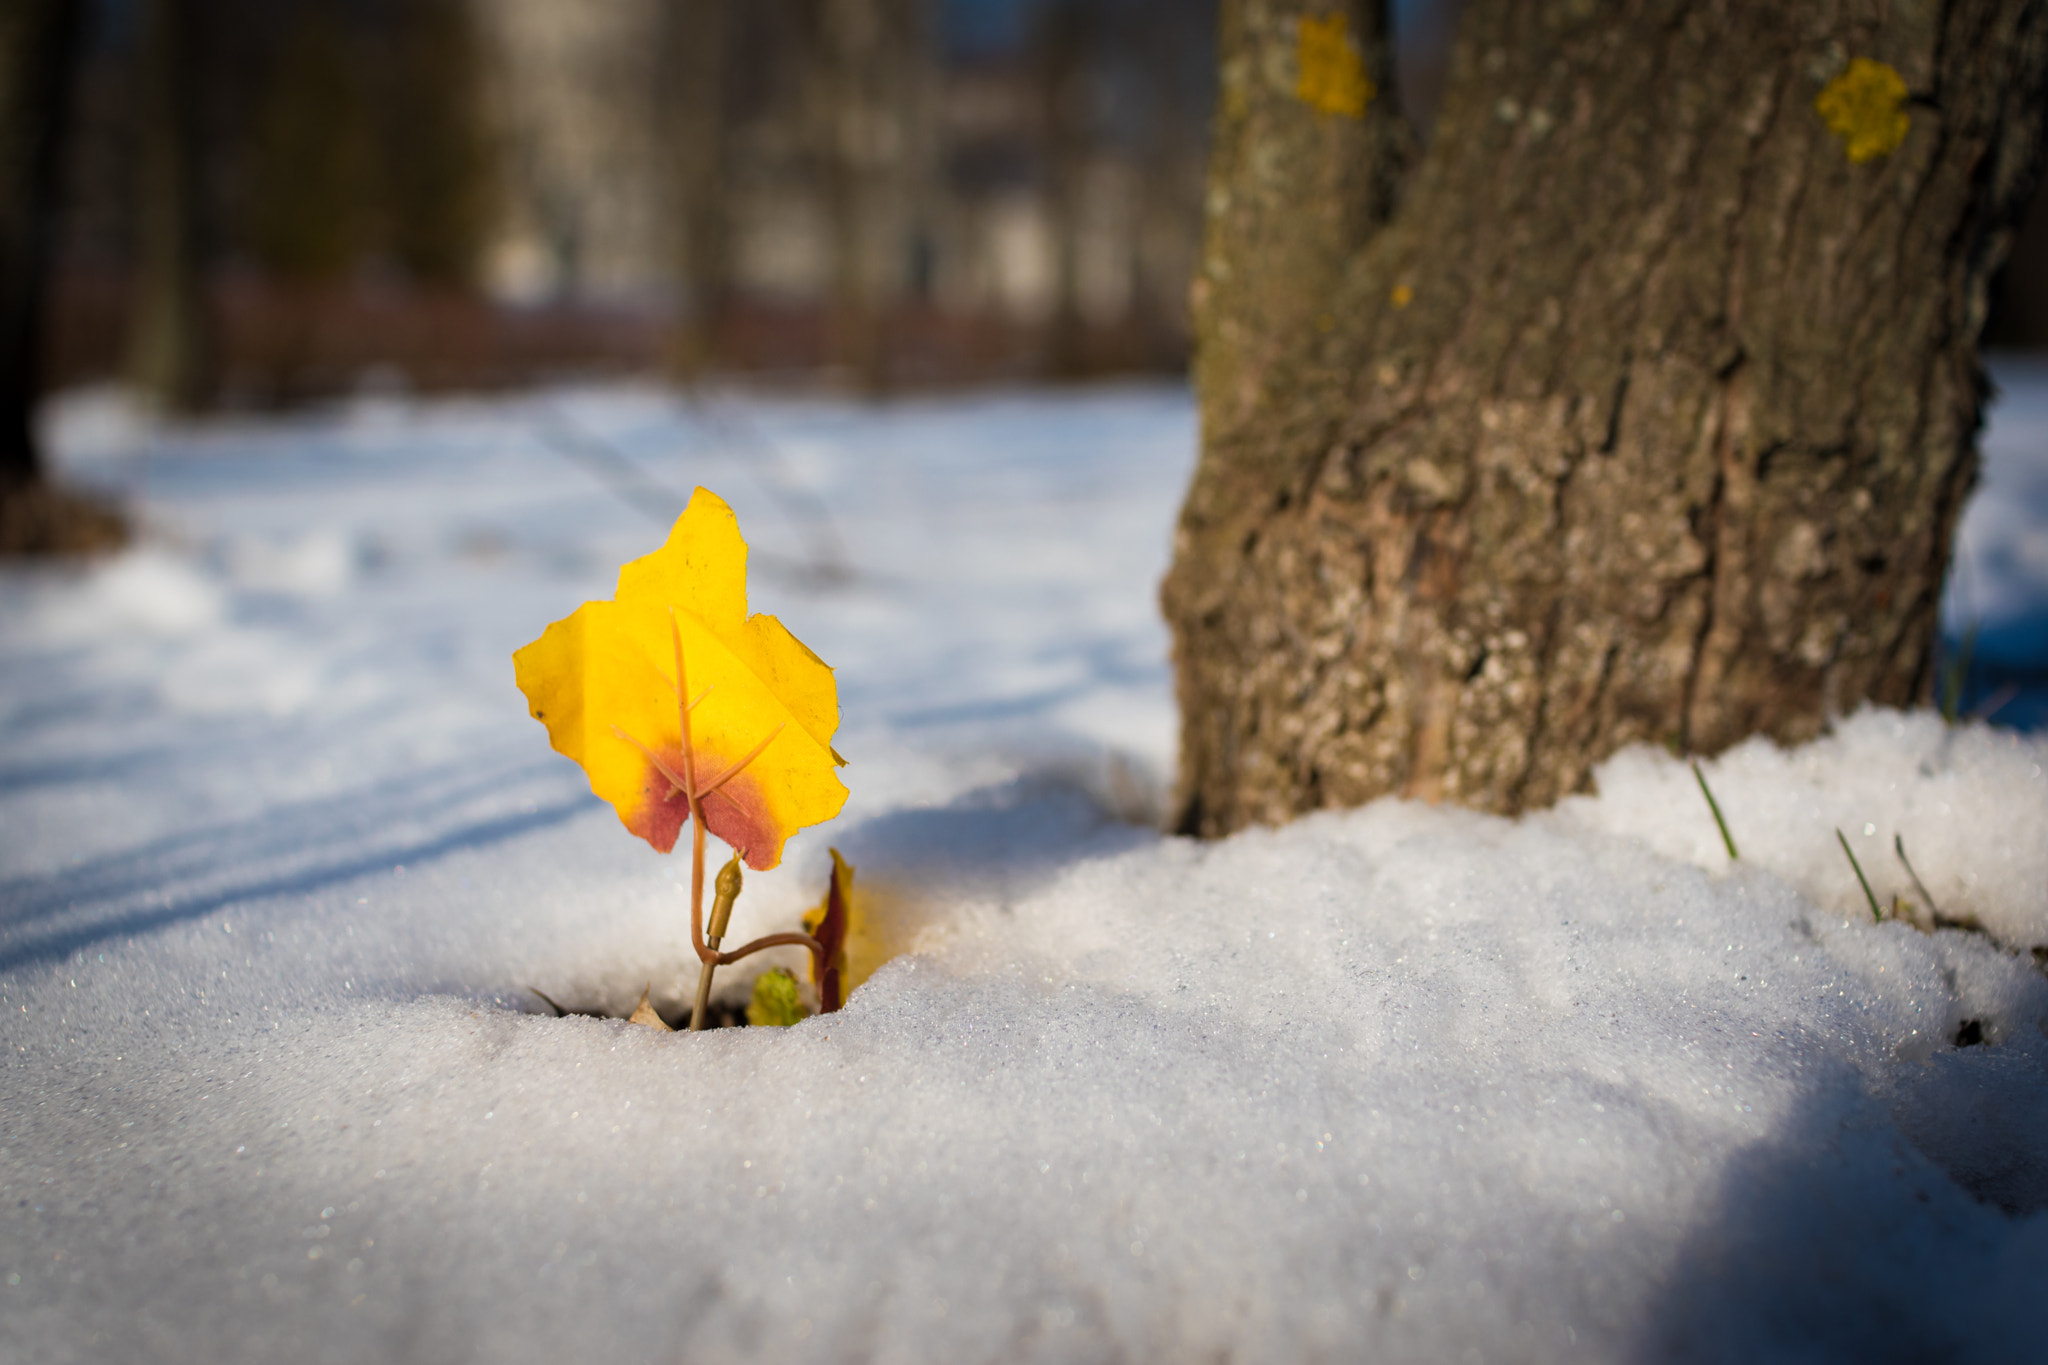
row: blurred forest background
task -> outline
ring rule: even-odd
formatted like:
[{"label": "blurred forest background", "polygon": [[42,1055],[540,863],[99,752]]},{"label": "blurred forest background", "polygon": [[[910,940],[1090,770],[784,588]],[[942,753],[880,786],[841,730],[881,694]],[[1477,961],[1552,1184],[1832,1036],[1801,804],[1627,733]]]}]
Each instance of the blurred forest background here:
[{"label": "blurred forest background", "polygon": [[[175,408],[274,406],[372,386],[420,391],[506,386],[566,372],[719,370],[806,376],[874,392],[984,380],[1181,371],[1190,345],[1185,295],[1199,246],[1206,140],[1214,83],[1214,0],[88,0],[74,47],[43,365],[46,389],[121,375]],[[1424,105],[1445,51],[1444,11],[1411,4],[1404,13]]]},{"label": "blurred forest background", "polygon": [[[175,409],[277,406],[365,388],[419,391],[506,386],[569,373],[734,371],[825,380],[871,392],[979,381],[1181,371],[1189,351],[1186,291],[1199,248],[1207,131],[1215,81],[1214,0],[88,0],[73,42],[41,363],[45,389],[121,376]],[[2009,346],[2048,343],[2048,215],[2037,205],[2005,276],[1988,341]],[[1401,98],[1425,139],[1454,24],[1453,3],[1404,0],[1396,6]]]}]

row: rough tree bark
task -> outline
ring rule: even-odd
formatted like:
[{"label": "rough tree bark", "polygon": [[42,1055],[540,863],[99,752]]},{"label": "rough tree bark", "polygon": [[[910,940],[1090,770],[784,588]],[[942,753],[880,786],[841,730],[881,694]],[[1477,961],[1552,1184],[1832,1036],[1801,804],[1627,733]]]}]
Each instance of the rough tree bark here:
[{"label": "rough tree bark", "polygon": [[1342,12],[1366,72],[1385,69],[1383,27],[1370,11],[1307,0],[1224,0],[1223,87],[1197,314],[1203,449],[1161,599],[1174,631],[1183,726],[1177,828],[1204,836],[1393,793],[1510,813],[1585,787],[1593,764],[1634,740],[1711,753],[1755,732],[1795,742],[1862,701],[1908,704],[1924,695],[1951,529],[1971,479],[1984,381],[1975,355],[1987,284],[2034,171],[2048,61],[2048,16],[2039,0],[1582,1],[1469,0],[1430,150],[1398,184],[1385,82],[1358,119],[1309,106],[1304,23]]}]

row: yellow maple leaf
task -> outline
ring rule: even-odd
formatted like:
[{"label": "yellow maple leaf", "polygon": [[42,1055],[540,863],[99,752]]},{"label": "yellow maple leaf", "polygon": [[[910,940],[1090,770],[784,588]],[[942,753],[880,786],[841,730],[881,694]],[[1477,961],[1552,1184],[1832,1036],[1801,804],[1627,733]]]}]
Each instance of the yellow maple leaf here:
[{"label": "yellow maple leaf", "polygon": [[1362,57],[1346,33],[1346,16],[1339,11],[1321,19],[1306,15],[1299,19],[1297,34],[1297,97],[1322,113],[1361,119],[1376,91],[1365,72]]},{"label": "yellow maple leaf", "polygon": [[[513,655],[516,680],[555,749],[584,767],[594,793],[612,805],[626,828],[662,853],[671,851],[690,812],[685,775],[694,771],[705,826],[760,871],[775,866],[790,835],[836,816],[848,794],[833,769],[843,762],[830,745],[839,713],[832,670],[771,615],[747,615],[746,546],[729,505],[700,486],[659,550],[622,566],[613,600],[588,602]],[[681,687],[689,688],[689,745],[685,753]]]}]

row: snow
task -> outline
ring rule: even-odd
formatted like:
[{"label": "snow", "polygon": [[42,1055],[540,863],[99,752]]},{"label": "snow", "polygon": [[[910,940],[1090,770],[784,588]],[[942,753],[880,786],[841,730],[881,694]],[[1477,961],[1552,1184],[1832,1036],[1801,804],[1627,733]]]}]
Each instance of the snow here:
[{"label": "snow", "polygon": [[[689,405],[657,390],[612,386],[494,401],[355,404],[310,417],[157,428],[107,394],[73,395],[54,415],[72,473],[129,491],[149,526],[142,546],[92,570],[7,570],[0,588],[0,1358],[25,1361],[1114,1360],[2020,1359],[2038,1356],[2048,1230],[2048,990],[2028,951],[2048,941],[2048,743],[1923,714],[1862,712],[1792,753],[1755,741],[1702,766],[1743,854],[1731,865],[1689,767],[1655,751],[1617,755],[1591,795],[1517,822],[1390,801],[1203,846],[1155,834],[1175,725],[1155,592],[1193,450],[1185,392],[1143,387],[863,405],[729,392]],[[841,1013],[791,1028],[672,1036],[543,1006],[626,1011],[645,984],[672,1015],[689,995],[679,861],[631,840],[523,712],[507,656],[661,539],[657,515],[700,482],[731,500],[755,549],[753,595],[839,670],[849,809],[747,885],[734,933],[786,926],[822,892],[828,844],[849,856],[880,968]],[[1892,847],[1898,836],[1940,909],[1985,933],[1873,922],[1838,843],[1840,828],[1881,898],[1916,895]],[[1993,428],[1987,490],[2024,485],[2033,446]],[[2048,598],[2012,554],[1984,572],[1984,603]],[[1986,547],[2041,534],[1980,498],[1967,516]],[[2021,375],[2012,411],[2048,403]]]}]

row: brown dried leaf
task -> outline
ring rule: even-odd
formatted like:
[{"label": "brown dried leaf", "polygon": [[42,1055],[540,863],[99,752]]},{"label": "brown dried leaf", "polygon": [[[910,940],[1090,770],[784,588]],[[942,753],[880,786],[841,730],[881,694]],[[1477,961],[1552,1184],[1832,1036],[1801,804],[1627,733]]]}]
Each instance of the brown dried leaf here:
[{"label": "brown dried leaf", "polygon": [[628,1019],[629,1023],[653,1028],[663,1032],[674,1031],[650,1005],[651,982],[644,990],[635,1009]]}]

